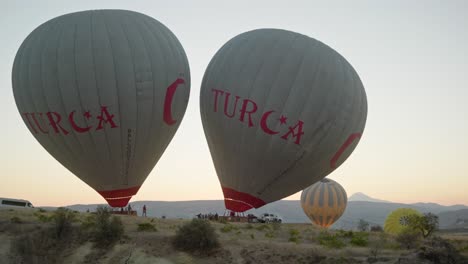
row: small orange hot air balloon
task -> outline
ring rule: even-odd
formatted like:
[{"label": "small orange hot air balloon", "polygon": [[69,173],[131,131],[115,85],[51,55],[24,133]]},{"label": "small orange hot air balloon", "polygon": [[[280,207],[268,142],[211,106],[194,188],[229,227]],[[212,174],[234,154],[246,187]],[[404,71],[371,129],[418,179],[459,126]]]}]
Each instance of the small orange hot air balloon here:
[{"label": "small orange hot air balloon", "polygon": [[347,204],[347,195],[343,187],[335,181],[328,179],[323,179],[304,190],[301,195],[301,205],[305,213],[315,224],[326,228],[330,226],[340,218],[344,212]]}]

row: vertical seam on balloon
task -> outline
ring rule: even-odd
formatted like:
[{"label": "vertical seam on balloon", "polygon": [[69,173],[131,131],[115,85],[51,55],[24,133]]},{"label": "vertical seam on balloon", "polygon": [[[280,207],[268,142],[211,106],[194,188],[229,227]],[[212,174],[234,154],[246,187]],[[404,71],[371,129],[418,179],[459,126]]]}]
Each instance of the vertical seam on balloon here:
[{"label": "vertical seam on balloon", "polygon": [[[62,37],[64,25],[57,21],[57,27],[61,29],[57,37],[57,45],[55,48],[56,60],[56,64],[55,62],[57,72],[56,73],[55,80],[57,85],[56,89],[60,95],[60,103],[62,104],[62,108],[64,109],[63,102],[63,98],[61,94],[59,80],[59,75],[58,71],[59,67],[58,62],[58,52],[60,41]],[[57,140],[62,141],[58,144],[52,140],[56,146],[62,146],[62,148],[58,148],[58,152],[66,157],[69,156],[72,160],[77,158],[76,157],[69,147],[67,142],[63,135],[60,132],[56,137]],[[78,168],[73,162],[68,162],[68,166],[64,166],[68,169],[74,174]],[[41,91],[48,109],[51,110],[51,108],[48,100],[44,93],[44,89],[41,89]],[[42,65],[43,63],[42,58],[43,58],[41,54],[41,76],[42,74]],[[40,86],[43,87],[43,84]]]},{"label": "vertical seam on balloon", "polygon": [[332,207],[335,200],[334,193],[334,191],[331,185],[332,184],[326,184],[328,193],[328,203],[327,203],[329,207]]},{"label": "vertical seam on balloon", "polygon": [[[247,38],[241,38],[239,41],[237,36],[221,47],[221,49],[217,52],[212,60],[209,64],[206,70],[205,75],[210,73],[212,69],[216,69],[218,73],[225,68],[228,63],[228,59],[232,52],[242,49],[238,47],[244,45],[248,47],[249,39]],[[224,162],[227,158],[227,152],[223,151],[216,151],[213,145],[219,142],[219,137],[215,136],[214,131],[210,134],[210,129],[207,129],[204,124],[204,130],[207,137],[207,142],[208,142],[217,174],[221,184],[223,186],[227,179],[222,172],[216,165],[216,161],[220,161]],[[219,74],[213,78],[213,84],[215,87],[210,86],[205,88],[205,94],[210,92],[212,88],[216,88],[221,80],[219,79]],[[232,126],[229,122],[222,126],[217,123],[216,128],[222,131],[230,131]],[[236,181],[231,181],[233,182],[228,182],[231,188],[237,188],[239,184],[236,186]],[[207,118],[210,114],[210,110],[206,110],[203,117]],[[228,86],[231,80],[222,80]],[[200,100],[207,97],[207,94],[203,97],[201,96]],[[210,142],[208,138],[211,138],[211,140],[216,142]],[[246,52],[251,52],[249,48]],[[236,43],[240,41],[240,45]],[[238,45],[236,47],[233,43]],[[207,79],[210,77],[203,76],[206,77]],[[220,54],[224,56],[218,55]],[[245,65],[246,63],[242,64]]]},{"label": "vertical seam on balloon", "polygon": [[[177,53],[172,45],[172,42],[170,38],[170,34],[169,29],[168,29],[164,26],[163,26],[159,28],[162,37],[169,48],[170,52],[169,60],[171,63],[172,67],[176,67],[178,71],[178,66],[174,66],[174,63],[172,63],[177,54]],[[174,126],[176,130],[172,133],[166,133],[165,136],[161,142],[163,145],[165,150],[167,148],[170,142],[175,135],[176,132],[181,123],[181,120],[178,120],[176,124]],[[167,85],[163,88],[167,88],[168,85],[173,82],[173,81],[169,75],[171,71],[166,71],[166,81]],[[165,122],[161,122],[162,127],[166,126]],[[176,105],[177,101],[174,97],[174,103],[172,104]],[[168,128],[168,130],[174,129],[172,128]],[[174,77],[178,79],[179,76]]]},{"label": "vertical seam on balloon", "polygon": [[[76,39],[77,29],[77,25],[75,22],[74,26],[73,41],[73,50],[72,54],[73,60],[73,66],[74,82],[76,91],[78,95],[78,99],[79,105],[81,109],[81,113],[83,111],[83,107],[81,99],[81,96],[78,84],[77,76],[76,57]],[[88,163],[89,159],[93,163],[97,162],[92,158],[91,158],[87,155],[83,155],[85,160],[86,160],[85,165],[86,163],[84,171],[81,171],[80,176],[80,178],[86,175],[86,180],[89,180],[90,175],[89,172],[88,168],[86,168],[86,165],[89,166]],[[86,153],[82,144],[78,137],[78,136],[74,130],[72,128],[71,132],[78,143],[79,144],[83,154],[85,154]],[[85,120],[86,124],[88,123]],[[99,165],[94,165],[97,166]]]},{"label": "vertical seam on balloon", "polygon": [[[63,135],[60,134],[60,136],[56,135],[56,139],[60,141],[61,139],[61,144],[57,143],[53,140],[50,141],[56,146],[62,146],[61,148],[57,148],[57,152],[65,157],[68,156],[72,159],[75,159],[75,156],[68,146],[66,140]],[[68,160],[66,157],[65,160],[66,161],[68,166],[63,165],[68,169],[73,172],[76,171],[76,166],[71,162],[67,162]],[[44,93],[44,89],[41,89],[42,95],[45,100],[45,104],[46,104],[48,109],[51,110],[51,108],[48,100]],[[61,26],[60,27],[60,30],[59,35],[57,40],[60,41],[61,36],[63,31],[62,25],[58,22],[57,23],[57,27]],[[42,63],[43,65],[42,58],[42,54],[40,59],[41,65],[41,88],[43,87],[42,68]],[[58,60],[58,44],[55,50],[57,57],[56,59]],[[59,79],[56,79],[57,83],[57,89],[61,89],[60,88],[58,84],[58,80]],[[34,101],[35,100],[31,100],[31,103],[32,101],[35,109],[36,107]],[[58,78],[58,72],[57,71],[57,76],[54,77]],[[57,68],[58,70],[58,63],[56,63]],[[52,138],[49,134],[48,137]],[[28,73],[29,75],[29,71],[28,69]],[[62,98],[61,95],[60,98]],[[28,79],[29,81],[29,76]]]},{"label": "vertical seam on balloon", "polygon": [[[299,149],[303,152],[299,151],[295,153],[297,154],[301,153],[298,158],[294,159],[289,165],[287,165],[285,169],[280,170],[279,174],[266,184],[264,188],[262,189],[261,193],[265,192],[267,188],[268,188],[274,184],[284,176],[288,172],[294,168],[297,164],[304,156],[306,151],[300,144]],[[300,74],[302,66],[303,65],[305,56],[302,56],[298,69],[295,76],[294,80],[289,88],[292,88],[297,81],[298,77]],[[289,52],[291,52],[296,42],[302,35],[295,35],[293,40],[290,45]],[[281,108],[282,113],[290,97],[291,93],[291,89],[288,90],[288,95],[284,101],[283,105]],[[292,143],[287,142],[282,145],[283,150]],[[273,141],[273,137],[270,137],[268,148],[272,147],[271,146]],[[289,57],[286,54],[284,57],[285,58]],[[268,101],[268,97],[265,103],[265,105]],[[279,71],[281,73],[281,66]],[[278,123],[276,127],[279,127]],[[271,92],[271,86],[270,89]]]},{"label": "vertical seam on balloon", "polygon": [[[275,182],[296,166],[298,162],[302,159],[307,152],[307,148],[301,146],[302,152],[300,156],[294,160],[292,162],[286,169],[282,171],[280,175],[279,175],[274,179],[272,180],[270,184],[274,184],[274,182]],[[304,55],[301,60],[301,64],[295,78],[294,83],[296,82],[300,71],[303,65],[305,59]],[[282,109],[284,110],[286,104],[287,104],[291,94],[291,90],[289,90],[288,96],[286,100],[284,102]],[[287,143],[283,145],[283,149],[290,144],[291,143]],[[308,89],[308,93],[310,96],[312,89]],[[302,116],[304,109],[304,107],[299,115],[300,116]],[[317,69],[315,73],[316,75],[318,72],[318,66]]]},{"label": "vertical seam on balloon", "polygon": [[[155,101],[155,97],[157,93],[156,84],[157,86],[157,80],[154,74],[155,68],[153,62],[152,55],[150,55],[147,37],[148,34],[142,33],[143,27],[146,27],[147,32],[151,33],[150,29],[147,26],[144,22],[142,23],[136,20],[133,21],[141,26],[138,27],[141,36],[143,40],[143,44],[145,48],[148,59],[150,65],[152,78],[152,88],[151,107],[151,111],[149,123],[149,129],[148,134],[152,136],[154,128]],[[152,142],[154,141],[151,136],[150,136],[148,145],[144,152],[143,158],[152,161],[149,154],[152,150]],[[148,171],[148,175],[152,171]]]},{"label": "vertical seam on balloon", "polygon": [[[91,44],[90,50],[91,54],[93,71],[90,71],[90,72],[94,78],[95,88],[95,92],[97,96],[98,102],[98,106],[101,106],[101,100],[99,92],[99,88],[96,77],[96,69],[94,51],[94,40],[93,21],[93,17],[95,13],[95,11],[91,11],[89,15],[89,21],[90,46]],[[93,133],[88,133],[89,136],[93,145],[96,156],[99,161],[99,164],[105,164],[102,162],[102,158],[98,150],[96,142]],[[102,174],[101,168],[102,165],[97,167],[97,168]],[[104,133],[106,133],[106,130],[104,129]],[[107,135],[105,134],[105,138],[107,138]],[[111,157],[110,153],[109,152],[109,157]]]},{"label": "vertical seam on balloon", "polygon": [[[244,88],[247,92],[246,98],[251,98],[251,95],[257,90],[255,85],[258,79],[258,74],[261,70],[266,61],[266,59],[262,59],[261,63],[260,63],[256,69],[256,73],[249,87]],[[242,134],[241,132],[241,137],[239,142],[243,142],[246,136],[247,132],[251,128],[243,126],[240,130],[244,132]],[[254,189],[255,195],[256,196],[258,197],[262,195],[266,188],[267,187],[263,187],[259,192]],[[280,39],[270,46],[268,50],[272,51],[279,42],[280,44]],[[243,187],[244,183],[243,178],[239,178],[238,185]],[[244,174],[248,168],[242,168],[243,167],[241,166],[237,166],[235,167],[241,168],[241,173]],[[238,144],[236,148],[237,149],[233,149],[235,154],[240,147],[240,144]],[[256,135],[259,128],[257,126],[257,130],[254,131],[255,136]],[[255,143],[254,145],[251,151],[255,151]],[[247,152],[251,152],[248,148]],[[252,181],[253,180],[249,178],[248,180]],[[254,47],[252,50],[256,49]],[[250,185],[250,186],[255,187],[255,186]],[[267,50],[266,47],[265,50]]]},{"label": "vertical seam on balloon", "polygon": [[[148,133],[150,140],[152,134],[154,122],[153,123],[154,116],[154,112],[156,88],[156,80],[154,75],[155,71],[155,68],[153,64],[152,56],[149,51],[150,49],[148,45],[147,34],[143,33],[143,29],[146,25],[143,23],[139,23],[136,19],[132,19],[138,29],[138,31],[143,41],[143,44],[146,56],[148,57],[148,61],[150,66],[152,79],[152,86],[151,107],[151,111],[149,123],[149,129]],[[144,154],[142,157],[146,162],[149,158],[150,162],[152,160],[149,157],[153,155],[148,155],[151,153],[152,149],[151,145],[145,147]],[[151,32],[147,27],[146,32]],[[148,170],[148,175],[152,171]],[[143,164],[147,164],[144,161]]]},{"label": "vertical seam on balloon", "polygon": [[[318,113],[314,116],[316,121],[317,120],[321,120],[320,119],[326,111],[325,110],[330,103],[330,101],[332,97],[333,91],[327,90],[326,95],[323,101],[323,106],[325,107],[321,107]],[[319,146],[328,135],[328,133],[324,132],[320,138],[315,142],[311,141],[305,148],[308,149],[312,149],[312,146]],[[323,64],[326,62],[326,58],[321,57],[320,55],[320,59],[317,65],[317,69],[314,74],[314,79],[316,79],[323,68]],[[332,120],[329,121],[324,121],[323,129],[326,129],[326,124],[330,123],[327,130],[328,132],[333,126]],[[316,42],[317,46],[321,45],[323,47],[330,49],[332,49],[322,43],[316,40]],[[312,96],[312,89],[310,89],[307,97],[310,99],[310,96]],[[304,113],[305,108],[303,108],[301,115]]]},{"label": "vertical seam on balloon", "polygon": [[341,186],[337,186],[338,190],[336,190],[337,194],[337,204],[338,206],[342,206],[344,203],[343,197],[342,188],[339,187]]},{"label": "vertical seam on balloon", "polygon": [[325,197],[323,196],[325,196],[324,191],[323,185],[320,181],[319,198],[319,207],[322,207],[323,206]]},{"label": "vertical seam on balloon", "polygon": [[[37,112],[37,108],[32,95],[30,92],[30,76],[29,64],[31,59],[30,57],[32,56],[23,56],[22,54],[22,60],[26,60],[27,66],[27,74],[23,75],[27,77],[27,82],[23,82],[27,84],[28,85],[24,85],[28,88],[27,89],[24,93],[25,96],[23,98],[28,97],[31,99],[25,99],[31,102],[31,108],[35,110],[34,112]],[[26,45],[25,44],[24,51],[27,54],[31,52],[30,47]],[[57,152],[63,155],[62,151],[60,148],[56,148],[56,152]],[[70,163],[69,163],[67,158],[64,158],[68,165],[72,164]],[[50,140],[56,147],[57,145],[54,141]],[[41,65],[42,68],[42,55],[40,59]],[[48,107],[49,106],[46,99],[45,103]],[[41,77],[41,88],[42,86],[42,76]],[[37,139],[39,143],[40,142],[37,136],[36,141]],[[66,152],[64,156],[67,156],[68,152],[67,154]],[[33,36],[30,38],[34,40]],[[35,36],[35,38],[40,38],[36,36]],[[32,42],[30,42],[26,44],[30,44]],[[43,94],[43,89],[41,89],[41,90]],[[41,73],[42,75],[42,70],[41,69]],[[40,30],[44,30],[46,29],[42,29]],[[22,62],[19,63],[22,64]],[[45,97],[44,94],[43,97]],[[47,136],[50,137],[50,135]]]},{"label": "vertical seam on balloon", "polygon": [[[102,102],[100,92],[101,88],[96,77],[96,69],[97,69],[96,65],[95,50],[94,52],[95,47],[94,42],[95,44],[93,23],[96,12],[101,12],[99,11],[92,11],[90,17],[90,24],[91,46],[91,55],[93,64],[94,74],[93,73],[96,88],[96,92],[99,108],[102,104]],[[109,144],[108,139],[108,134],[106,129],[103,129],[104,131],[105,144],[107,152],[109,159],[108,164],[113,165],[112,155],[111,153]],[[97,151],[97,155],[101,158],[101,157]],[[97,146],[98,145],[95,145],[95,150]],[[103,22],[104,26],[106,24]],[[102,20],[104,21],[104,17]],[[120,115],[119,118],[121,118]],[[94,139],[93,142],[95,142]]]},{"label": "vertical seam on balloon", "polygon": [[[116,87],[115,91],[116,93],[117,103],[120,121],[119,133],[120,149],[121,156],[119,157],[121,162],[125,160],[124,146],[123,148],[122,139],[124,134],[122,131],[123,128],[122,123],[122,116],[120,104],[119,91],[119,82],[117,77],[114,53],[112,42],[110,39],[110,35],[108,27],[106,21],[106,15],[102,11],[102,16],[103,24],[106,30],[107,38],[110,48],[111,52],[110,53],[112,58],[112,62]],[[108,140],[107,133],[106,134],[106,137],[107,147],[110,154],[111,152]],[[112,159],[112,155],[110,155],[111,160]],[[123,170],[123,167],[119,169]],[[118,183],[121,184],[121,182]]]},{"label": "vertical seam on balloon", "polygon": [[[63,140],[61,140],[61,144],[57,144],[55,140],[50,140],[57,146],[63,145],[62,146],[62,148],[59,148],[59,153],[63,154],[62,150],[66,152],[64,156],[69,156],[72,160],[75,159],[74,154],[74,153],[70,151],[66,142],[66,141],[61,134],[60,138]],[[63,31],[63,25],[57,21],[57,27],[61,29],[57,37],[57,42],[61,42],[60,41]],[[73,174],[77,167],[74,164],[73,162],[68,162],[69,167],[65,167],[70,170]],[[44,89],[41,89],[42,93],[44,99],[48,109],[51,110],[51,108],[48,100],[44,93]],[[59,67],[57,62],[56,64],[56,68],[57,72],[56,73],[55,80],[57,84],[57,89],[60,89],[59,85],[58,74],[58,69]],[[58,59],[58,52],[59,44],[55,47],[56,59],[57,61]],[[42,66],[43,62],[42,60],[43,56],[41,54],[41,76],[42,74]],[[48,136],[52,139],[50,135]],[[42,82],[44,81],[43,79]]]},{"label": "vertical seam on balloon", "polygon": [[[171,51],[171,56],[172,60],[169,61],[173,61],[176,56],[177,56],[178,52],[173,46],[172,43],[173,43],[171,34],[172,34],[169,29],[164,26],[162,27],[161,28],[161,32],[163,36]],[[180,118],[175,125],[175,129],[174,133],[166,133],[166,137],[162,140],[163,144],[165,144],[164,149],[166,149],[170,142],[173,138],[174,137],[177,130],[180,125],[185,112],[188,105],[188,101],[187,100],[187,105],[184,110]],[[168,83],[169,85],[172,81],[173,80],[169,78],[169,71],[166,72],[166,78],[168,79]],[[177,101],[175,98],[174,101],[175,105],[177,105]],[[179,70],[178,67],[178,63],[174,66]],[[189,85],[188,81],[185,86]],[[176,76],[177,79],[180,76]],[[184,75],[184,79],[185,81],[185,77]],[[164,122],[163,125],[165,125]]]},{"label": "vertical seam on balloon", "polygon": [[[60,99],[61,99],[59,103],[60,104],[63,111],[65,113],[67,112],[66,109],[64,101],[64,97],[61,89],[60,80],[60,75],[58,72],[57,77],[57,89]],[[59,53],[58,51],[60,47],[60,45],[63,40],[63,34],[61,33],[59,38],[57,47],[56,52],[57,56],[56,57],[56,66],[58,70],[60,68],[59,61]],[[72,155],[75,154],[72,147],[71,149],[69,146],[68,141],[62,134],[60,134],[63,139],[64,139],[65,145]],[[84,154],[81,144],[78,140],[76,135],[74,131],[70,131],[70,133],[74,139],[74,140],[78,142],[78,146],[79,145],[81,150],[81,154]],[[80,166],[78,166],[79,172],[80,170],[80,175],[81,175],[83,171],[83,166],[82,168],[81,163],[80,161]],[[78,153],[78,157],[81,157],[80,153]]]},{"label": "vertical seam on balloon", "polygon": [[358,99],[359,97],[358,115],[356,125],[357,128],[363,128],[358,130],[360,131],[355,131],[358,129],[354,128],[353,129],[353,133],[358,132],[361,134],[361,139],[364,132],[367,116],[367,98],[363,83],[362,82],[359,76],[354,68],[351,68],[351,71],[354,77],[354,81],[353,83],[354,89],[359,91],[359,94]]},{"label": "vertical seam on balloon", "polygon": [[[162,35],[162,29],[163,25],[158,23],[157,27],[150,27],[155,22],[148,19],[144,19],[143,22],[147,29],[147,30],[155,40],[157,40],[159,45],[165,46],[171,46],[167,41],[163,44],[161,43],[164,42],[159,35]],[[164,141],[167,141],[166,138],[161,138],[161,135],[157,141],[156,138],[152,138],[150,145],[155,149],[160,149],[163,145],[165,150],[170,142],[164,143]],[[153,96],[153,105],[156,101],[157,91],[162,91],[160,90],[166,88],[169,83],[170,83],[168,75],[168,71],[165,71],[164,78],[160,78],[163,84],[162,87],[158,87],[161,89],[155,89]],[[164,66],[167,66],[170,60],[165,52],[164,53],[161,47],[161,50],[160,54],[162,58]],[[155,126],[152,128],[156,131],[160,131],[165,125],[164,122],[154,123]],[[155,163],[160,159],[163,153],[160,153],[155,159]],[[154,113],[152,116],[153,120],[155,119]],[[152,30],[157,31],[158,35]],[[156,82],[154,85],[156,88]]]},{"label": "vertical seam on balloon", "polygon": [[[231,183],[233,184],[232,188],[236,189],[237,191],[241,191],[240,188],[243,184],[242,178],[239,177]],[[231,68],[230,63],[231,57],[226,54],[223,61],[223,68],[227,73],[227,69]],[[226,124],[224,128],[222,128],[223,132],[227,131],[231,131],[233,124],[231,123],[224,123]],[[245,136],[245,133],[242,133],[246,127],[242,127],[238,130],[242,132],[241,133],[239,142],[242,142]],[[249,39],[245,40],[246,44],[249,48],[248,52],[253,52],[254,49],[255,51],[255,47],[249,47]],[[235,145],[233,149],[233,153],[237,153],[240,147],[240,143]],[[231,91],[235,89],[238,91],[243,88],[245,89],[243,86],[237,85],[237,87],[232,87],[227,89],[232,89]],[[239,51],[240,48],[232,45],[231,52]],[[238,166],[239,161],[237,161],[233,167],[237,170],[242,166]],[[224,150],[221,155],[222,155],[221,160],[227,159]],[[215,79],[217,83],[219,80],[219,77]],[[243,70],[243,69],[238,74],[239,77]],[[251,97],[248,94],[246,97],[247,98]],[[244,63],[245,66],[248,63]],[[244,43],[241,38],[242,43]],[[237,77],[233,79],[238,79]],[[249,91],[252,92],[252,90]],[[234,173],[236,172],[231,172]],[[242,174],[244,173],[239,173]],[[254,179],[249,179],[252,180]]]},{"label": "vertical seam on balloon", "polygon": [[[130,41],[129,40],[128,35],[125,28],[126,26],[124,22],[122,21],[121,20],[119,24],[120,26],[123,34],[127,42],[128,51],[131,58],[133,73],[134,77],[135,93],[135,109],[136,109],[135,113],[136,117],[134,122],[135,126],[135,133],[133,147],[133,151],[131,156],[131,160],[127,161],[132,164],[131,168],[130,165],[126,165],[133,170],[135,165],[134,159],[135,161],[135,154],[137,150],[137,146],[138,134],[139,130],[138,127],[139,107],[138,98],[137,77],[136,71],[135,60]],[[125,174],[126,178],[125,181],[128,186],[129,183],[129,176]],[[123,21],[126,18],[122,18]]]},{"label": "vertical seam on balloon", "polygon": [[[271,92],[274,86],[277,82],[280,76],[282,70],[285,65],[285,63],[284,63],[292,52],[293,50],[292,48],[296,42],[299,37],[298,35],[294,35],[294,37],[290,42],[289,48],[287,52],[281,56],[281,60],[280,60],[276,75],[275,74],[275,79],[272,83],[274,84],[270,86],[268,91],[266,100],[264,102],[265,107],[267,106],[272,97],[272,93]],[[274,141],[274,137],[270,136],[268,139],[268,143],[265,149],[268,153],[271,148]],[[262,193],[274,183],[278,178],[275,178],[267,184],[265,188],[261,191]],[[255,137],[257,138],[263,134],[260,130],[260,126],[258,126],[256,131],[255,133]],[[277,46],[277,45],[272,48],[274,50]],[[277,129],[279,125],[277,123],[276,127]],[[276,44],[280,44],[279,40]],[[282,107],[280,107],[282,114]],[[280,173],[284,171],[282,170],[281,169]],[[303,61],[303,59],[302,58],[301,65]],[[255,153],[256,149],[254,149]],[[289,90],[288,95],[290,92]],[[283,145],[287,145],[287,142],[286,144]],[[297,78],[297,73],[296,76]],[[262,165],[264,164],[263,162]]]},{"label": "vertical seam on balloon", "polygon": [[[345,100],[345,96],[341,96],[340,104],[339,102],[338,105],[343,107],[342,111],[340,111],[341,115],[337,117],[341,119],[335,119],[335,123],[340,121],[342,122],[347,121],[342,127],[340,132],[338,129],[337,133],[340,139],[342,138],[346,141],[350,134],[354,132],[354,127],[351,128],[349,133],[347,128],[346,123],[348,123],[352,117],[345,120],[343,120],[343,115],[347,115],[350,110],[352,109],[357,97],[355,92],[350,92],[351,96],[350,100]],[[355,91],[355,83],[354,74],[344,67],[348,64],[341,55],[334,51],[334,55],[339,62],[340,68],[339,74],[345,78],[348,76],[352,80],[350,87],[341,87],[341,90],[346,90],[344,89]],[[350,109],[344,107],[343,101],[350,102]],[[333,167],[331,167],[332,170],[336,169],[341,164],[337,164]],[[343,143],[341,142],[337,142],[339,149]],[[345,160],[348,157],[344,157]],[[335,162],[338,163],[338,160]],[[347,93],[342,93],[345,94]]]},{"label": "vertical seam on balloon", "polygon": [[[326,96],[323,101],[324,107],[322,107],[318,113],[314,116],[317,121],[322,117],[325,112],[326,106],[329,105],[332,97],[333,91],[327,90]],[[318,140],[312,141],[307,144],[304,148],[307,149],[311,149],[315,146],[320,146],[325,139],[329,136],[325,131]],[[313,79],[316,79],[320,71],[323,67],[322,65],[327,61],[331,61],[331,57],[327,60],[322,57],[324,56],[320,56],[320,61],[316,64],[317,66]],[[333,126],[333,120],[326,121],[326,119],[322,125],[315,129],[317,130],[323,128],[328,132]],[[334,50],[322,43],[315,39],[316,46],[320,45],[324,47],[328,50],[328,54],[333,53]],[[309,92],[306,98],[310,98],[312,94],[313,89],[309,89]],[[306,109],[306,106],[302,109],[301,116]],[[320,155],[320,153],[316,153],[316,155]],[[328,122],[330,124],[327,128]],[[343,67],[340,64],[339,67]],[[332,87],[334,85],[329,85]]]},{"label": "vertical seam on balloon", "polygon": [[[26,37],[26,38],[20,46],[18,50],[14,59],[12,73],[12,85],[13,95],[21,118],[23,119],[21,111],[22,107],[23,109],[24,101],[23,103],[24,98],[24,94],[18,87],[21,83],[19,79],[20,79],[21,71],[20,65],[23,58],[23,52],[25,44],[23,44],[27,41],[28,37]],[[26,128],[32,132],[32,126],[31,128],[26,124],[25,123]]]},{"label": "vertical seam on balloon", "polygon": [[[165,45],[160,43],[164,42],[159,38],[158,37],[152,29],[153,29],[159,33],[161,33],[161,30],[159,25],[156,27],[152,28],[150,24],[149,23],[151,22],[146,19],[143,22],[154,39],[159,41],[159,43],[157,44]],[[158,149],[162,143],[164,139],[158,138],[161,140],[157,140],[153,137],[150,141],[150,146],[153,148]],[[164,76],[166,77],[160,79],[165,80],[161,82],[164,83],[164,89],[169,83],[168,72],[167,70]],[[161,50],[162,58],[164,63],[162,64],[166,66],[168,61],[167,54]],[[155,131],[160,131],[160,130],[164,125],[164,121],[159,124],[155,123],[154,127]],[[153,95],[153,105],[155,101],[156,102],[155,98],[157,94],[156,90],[160,90],[159,89],[155,89],[155,91]],[[157,157],[156,162],[159,160],[162,155],[162,152],[161,155],[157,155],[160,157]],[[169,46],[169,42],[168,44],[166,40],[166,45]],[[155,23],[152,20],[151,23]],[[154,115],[152,115],[152,116],[154,120]],[[167,149],[167,146],[169,142],[168,142],[166,146]]]}]

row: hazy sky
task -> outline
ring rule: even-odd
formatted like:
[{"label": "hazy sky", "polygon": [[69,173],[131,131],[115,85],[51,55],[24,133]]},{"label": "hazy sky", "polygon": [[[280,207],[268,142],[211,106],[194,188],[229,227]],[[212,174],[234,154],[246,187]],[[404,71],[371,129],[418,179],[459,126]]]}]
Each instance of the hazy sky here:
[{"label": "hazy sky", "polygon": [[[186,51],[191,68],[192,84],[189,104],[183,121],[171,143],[137,195],[131,200],[198,200],[223,198],[202,128],[199,110],[199,95],[201,80],[207,65],[214,54],[223,44],[236,35],[256,28],[281,28],[304,34],[322,41],[341,53],[353,66],[361,77],[367,93],[368,105],[367,125],[359,145],[349,159],[329,177],[339,182],[350,195],[356,192],[362,192],[377,198],[399,202],[436,202],[442,204],[468,204],[468,19],[468,1],[320,1],[200,1],[27,1],[9,0],[0,2],[0,89],[1,137],[0,197],[12,197],[28,199],[36,205],[66,205],[80,203],[105,203],[104,199],[55,160],[32,136],[21,119],[14,101],[11,84],[11,70],[15,54],[21,43],[30,32],[42,23],[57,16],[72,12],[93,9],[128,9],[149,15],[163,23],[176,35]],[[286,199],[300,199],[298,193]]]}]

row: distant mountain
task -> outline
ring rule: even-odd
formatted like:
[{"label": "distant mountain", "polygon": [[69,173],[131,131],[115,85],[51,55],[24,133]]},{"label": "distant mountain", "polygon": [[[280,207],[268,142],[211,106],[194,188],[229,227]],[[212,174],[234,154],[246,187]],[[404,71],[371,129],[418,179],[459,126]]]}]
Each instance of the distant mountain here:
[{"label": "distant mountain", "polygon": [[370,197],[365,194],[361,192],[356,192],[358,193],[355,193],[348,198],[348,201],[359,201],[374,202],[391,203],[390,201],[382,200]]},{"label": "distant mountain", "polygon": [[[386,218],[392,211],[401,208],[413,208],[423,213],[430,212],[439,215],[440,229],[451,229],[468,228],[468,206],[462,205],[445,206],[433,203],[418,203],[412,204],[394,203],[377,199],[373,198],[361,193],[350,196],[347,207],[343,215],[332,227],[336,229],[356,229],[360,219],[367,221],[372,225],[378,225],[383,226]],[[223,200],[200,200],[198,201],[176,201],[172,202],[164,201],[138,201],[130,203],[133,210],[137,210],[139,215],[141,215],[143,205],[147,206],[147,216],[160,217],[189,219],[195,217],[200,213],[204,214],[215,213],[222,215],[226,213]],[[253,209],[245,212],[245,214],[251,213],[257,215],[267,212],[279,215],[285,223],[309,223],[310,221],[304,213],[298,200],[281,200],[266,205],[258,209]],[[66,206],[73,210],[84,212],[88,210],[94,211],[99,204],[82,205],[77,205]],[[364,199],[367,201],[357,200],[353,199]]]},{"label": "distant mountain", "polygon": [[468,209],[460,209],[462,210],[449,211],[443,212],[438,214],[439,218],[440,226],[440,228],[445,229],[468,229]]},{"label": "distant mountain", "polygon": [[464,205],[457,205],[445,206],[434,203],[414,203],[410,205],[412,205],[418,207],[423,207],[428,209],[426,210],[437,214],[446,211],[454,211],[458,210],[467,209],[468,207]]}]

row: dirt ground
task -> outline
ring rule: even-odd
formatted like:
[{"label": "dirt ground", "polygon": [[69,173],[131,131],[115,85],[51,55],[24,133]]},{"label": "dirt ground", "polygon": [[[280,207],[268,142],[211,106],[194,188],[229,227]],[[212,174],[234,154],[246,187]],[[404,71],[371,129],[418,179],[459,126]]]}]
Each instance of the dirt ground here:
[{"label": "dirt ground", "polygon": [[[168,264],[201,263],[208,264],[223,263],[243,264],[264,263],[274,264],[285,263],[429,263],[416,260],[416,256],[409,251],[400,249],[393,239],[382,233],[369,233],[369,245],[361,247],[349,245],[339,249],[325,247],[320,244],[317,238],[323,230],[308,224],[263,224],[227,223],[212,222],[221,243],[221,248],[207,256],[194,255],[179,251],[173,248],[171,241],[179,227],[190,220],[145,218],[133,216],[120,216],[125,228],[125,237],[108,249],[96,248],[92,241],[81,238],[79,234],[68,240],[58,243],[36,237],[32,238],[27,235],[43,232],[53,223],[42,223],[40,215],[50,216],[51,212],[40,212],[36,209],[14,210],[2,210],[0,212],[0,263],[72,263],[93,264],[97,263],[108,264],[155,263]],[[447,234],[456,241],[462,241],[459,246],[463,249],[464,245],[468,245],[468,235],[460,234]],[[154,232],[137,230],[140,223],[150,223],[158,229]],[[79,231],[80,223],[90,214],[84,213],[78,213],[75,225]],[[41,244],[50,244],[50,251],[40,252]],[[20,256],[26,252],[33,252],[34,256],[26,258]],[[27,241],[17,241],[21,237],[26,237]],[[377,256],[371,262],[370,256]],[[385,240],[385,244],[378,242]]]}]

